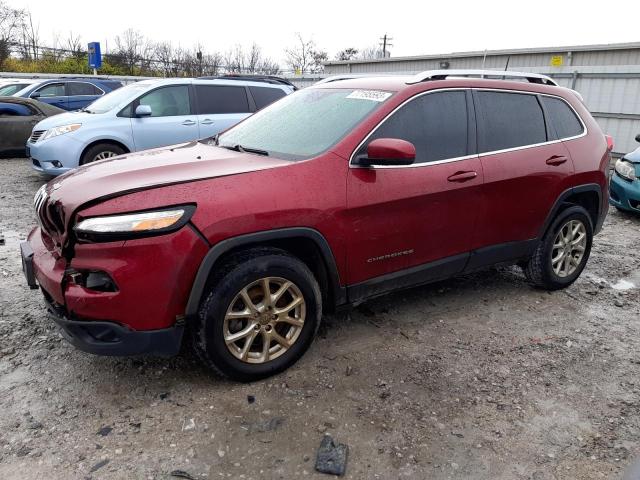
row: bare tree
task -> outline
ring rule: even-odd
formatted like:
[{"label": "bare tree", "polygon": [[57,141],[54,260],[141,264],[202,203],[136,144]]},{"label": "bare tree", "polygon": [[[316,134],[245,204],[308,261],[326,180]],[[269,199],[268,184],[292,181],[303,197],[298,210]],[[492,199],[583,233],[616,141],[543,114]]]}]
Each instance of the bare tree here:
[{"label": "bare tree", "polygon": [[224,56],[225,70],[229,73],[242,73],[245,69],[245,55],[241,45],[237,45],[226,52]]},{"label": "bare tree", "polygon": [[74,35],[74,33],[70,31],[66,39],[64,44],[66,49],[71,57],[79,59],[85,55],[85,51],[82,45],[81,38],[79,35]]},{"label": "bare tree", "polygon": [[10,7],[2,0],[0,0],[0,68],[11,54],[12,47],[23,24],[25,15],[23,10],[15,9]]},{"label": "bare tree", "polygon": [[174,63],[175,61],[175,50],[173,46],[170,42],[160,42],[155,44],[154,49],[154,57],[161,71],[164,76],[177,76]]},{"label": "bare tree", "polygon": [[146,50],[147,45],[143,35],[139,32],[129,28],[115,38],[116,52],[110,56],[128,70],[128,74],[133,74],[136,66],[140,63],[143,58],[143,54]]},{"label": "bare tree", "polygon": [[211,76],[215,76],[219,75],[223,62],[223,58],[221,54],[217,52],[212,53],[214,54],[209,54],[203,55],[202,64],[202,75]]},{"label": "bare tree", "polygon": [[351,47],[348,47],[343,50],[339,51],[336,55],[336,60],[343,61],[347,61],[355,59],[357,57],[359,50],[355,48]]},{"label": "bare tree", "polygon": [[21,39],[19,47],[21,57],[28,60],[38,60],[40,39],[39,31],[39,27],[34,25],[32,16],[30,11],[28,11],[24,14],[21,26]]},{"label": "bare tree", "polygon": [[377,46],[370,46],[360,50],[359,54],[357,57],[358,59],[362,59],[364,60],[382,58],[382,50]]},{"label": "bare tree", "polygon": [[294,72],[302,74],[307,73],[317,73],[323,71],[324,67],[323,63],[327,61],[328,57],[326,51],[318,50],[313,39],[305,40],[300,33],[296,33],[297,41],[294,47],[285,49],[285,53],[286,57],[285,62]]},{"label": "bare tree", "polygon": [[64,47],[61,42],[60,35],[57,31],[52,34],[52,43],[51,41],[52,48],[46,53],[51,60],[56,62],[61,60],[63,56],[63,51]]}]

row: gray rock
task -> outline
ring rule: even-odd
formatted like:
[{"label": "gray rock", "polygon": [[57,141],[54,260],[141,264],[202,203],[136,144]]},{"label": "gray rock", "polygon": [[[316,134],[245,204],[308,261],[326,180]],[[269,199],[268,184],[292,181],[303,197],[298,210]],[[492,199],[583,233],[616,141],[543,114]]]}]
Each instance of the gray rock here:
[{"label": "gray rock", "polygon": [[324,473],[341,476],[345,474],[348,454],[348,446],[344,444],[335,443],[333,439],[330,435],[325,435],[322,440],[319,448],[317,454],[315,469],[319,472]]}]

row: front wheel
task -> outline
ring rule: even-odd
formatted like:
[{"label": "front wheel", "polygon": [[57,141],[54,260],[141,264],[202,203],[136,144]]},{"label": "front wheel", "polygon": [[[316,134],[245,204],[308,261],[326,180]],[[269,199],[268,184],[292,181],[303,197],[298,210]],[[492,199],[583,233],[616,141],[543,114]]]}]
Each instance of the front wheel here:
[{"label": "front wheel", "polygon": [[241,381],[253,381],[281,372],[297,361],[309,347],[319,327],[321,316],[321,296],[318,284],[311,271],[303,262],[281,250],[261,248],[250,250],[234,256],[217,270],[208,294],[202,303],[194,333],[194,344],[196,351],[205,364],[224,376]]},{"label": "front wheel", "polygon": [[536,286],[550,290],[557,290],[571,285],[578,277],[586,265],[591,250],[593,235],[593,228],[589,213],[581,206],[572,206],[561,212],[555,219],[544,238],[540,242],[533,255],[524,268],[525,275],[530,282]]},{"label": "front wheel", "polygon": [[81,158],[80,165],[83,165],[125,154],[125,150],[117,145],[110,143],[100,143],[93,146],[86,151]]}]

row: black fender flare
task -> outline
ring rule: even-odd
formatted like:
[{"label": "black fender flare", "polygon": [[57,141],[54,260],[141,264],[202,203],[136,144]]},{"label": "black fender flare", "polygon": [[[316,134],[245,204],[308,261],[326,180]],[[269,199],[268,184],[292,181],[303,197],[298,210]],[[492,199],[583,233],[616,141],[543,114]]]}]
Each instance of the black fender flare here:
[{"label": "black fender flare", "polygon": [[207,281],[217,261],[226,253],[233,249],[244,246],[255,245],[276,240],[303,238],[312,240],[317,247],[324,261],[327,272],[328,282],[334,302],[334,307],[346,303],[346,289],[340,285],[340,280],[336,262],[329,243],[319,231],[306,227],[291,227],[246,234],[226,239],[212,246],[203,259],[201,263],[192,286],[185,310],[185,318],[192,318],[197,315]]},{"label": "black fender flare", "polygon": [[591,192],[595,192],[598,196],[598,208],[597,219],[593,226],[594,234],[600,231],[606,214],[603,210],[602,197],[602,191],[600,185],[595,183],[591,184],[586,184],[572,187],[562,192],[556,200],[545,221],[539,233],[538,238],[542,239],[546,233],[552,222],[560,210],[562,206],[571,195],[580,193]]}]

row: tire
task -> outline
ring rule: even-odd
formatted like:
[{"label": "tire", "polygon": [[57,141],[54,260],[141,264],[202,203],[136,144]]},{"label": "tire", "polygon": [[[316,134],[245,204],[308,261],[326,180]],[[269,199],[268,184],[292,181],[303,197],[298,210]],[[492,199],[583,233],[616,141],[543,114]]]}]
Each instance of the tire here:
[{"label": "tire", "polygon": [[[122,147],[112,143],[100,143],[93,146],[86,150],[81,159],[80,165],[85,165],[100,160],[127,153]],[[97,158],[101,156],[105,158]]]},{"label": "tire", "polygon": [[[301,261],[282,250],[271,248],[254,248],[233,256],[216,270],[201,304],[192,333],[195,351],[206,366],[225,377],[242,382],[255,381],[281,372],[295,363],[309,347],[319,328],[322,314],[322,298],[318,283],[309,268]],[[269,279],[267,283],[272,299],[285,287],[287,282],[293,283],[272,306],[265,303],[265,278]],[[297,302],[300,297],[303,301],[285,314],[276,313]],[[245,337],[229,344],[229,338],[250,331]],[[245,356],[246,342],[250,339],[251,343]],[[233,315],[244,317],[237,319],[226,319]],[[287,348],[282,344],[281,340],[291,343]],[[249,307],[246,297],[255,306]],[[290,325],[288,321],[296,321],[297,325]],[[255,312],[249,316],[244,312]],[[280,318],[289,318],[283,322]],[[263,313],[256,313],[261,308]],[[276,341],[276,333],[280,339]]]},{"label": "tire", "polygon": [[[587,211],[582,206],[572,206],[559,213],[551,225],[544,237],[539,243],[534,253],[525,266],[524,271],[527,280],[535,286],[549,290],[556,290],[568,287],[577,279],[585,267],[589,257],[593,238],[593,227],[591,219]],[[576,247],[566,247],[566,251],[570,251],[568,265],[564,263],[567,253],[563,258],[554,269],[553,256],[555,251],[557,259],[561,253],[564,247],[554,247],[554,243],[559,244],[565,241],[564,237],[558,241],[561,230],[563,231],[562,236],[569,235],[569,230],[565,230],[570,223],[573,232],[579,223],[584,232],[584,243],[580,242]],[[584,248],[581,257],[577,261],[578,247]],[[569,243],[576,242],[580,237],[579,233]],[[556,269],[560,263],[561,272],[557,273]]]}]

